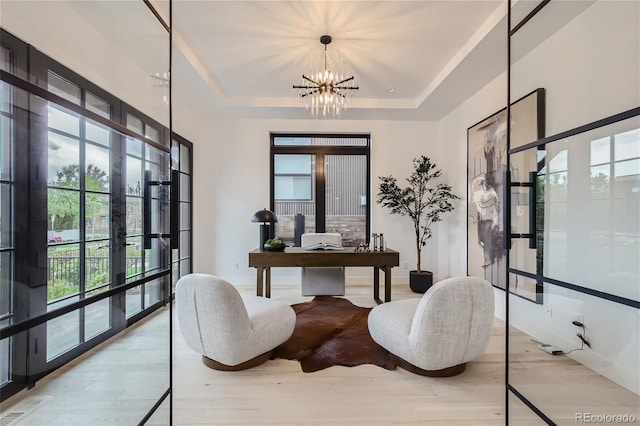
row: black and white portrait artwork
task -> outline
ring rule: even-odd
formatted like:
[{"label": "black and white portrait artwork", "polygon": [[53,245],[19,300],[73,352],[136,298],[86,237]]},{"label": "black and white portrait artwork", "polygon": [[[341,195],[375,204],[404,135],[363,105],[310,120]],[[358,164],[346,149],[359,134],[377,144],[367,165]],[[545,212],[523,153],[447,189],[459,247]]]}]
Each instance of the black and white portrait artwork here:
[{"label": "black and white portrait artwork", "polygon": [[[507,253],[505,247],[505,232],[510,232],[505,228],[504,207],[513,212],[513,206],[504,206],[505,189],[505,174],[508,165],[507,116],[507,109],[505,108],[467,129],[468,156],[467,250],[467,275],[484,278],[495,286],[503,289],[507,289]],[[524,145],[542,138],[544,134],[544,89],[536,89],[511,105],[511,148]],[[539,300],[537,295],[539,288],[534,281],[532,285],[510,286],[510,291],[533,301]],[[520,181],[528,174],[512,161],[511,168],[511,182]],[[528,206],[528,196],[521,197],[511,194],[516,205],[515,211],[525,211]],[[522,218],[511,218],[510,224],[522,222]],[[536,255],[534,250],[526,255],[531,256],[535,265]],[[530,167],[536,172],[535,157]],[[519,205],[523,198],[527,205]]]},{"label": "black and white portrait artwork", "polygon": [[506,108],[468,129],[468,275],[484,278],[495,286],[506,289],[506,255],[503,245],[504,222],[503,213],[504,175],[507,165],[507,137]]}]

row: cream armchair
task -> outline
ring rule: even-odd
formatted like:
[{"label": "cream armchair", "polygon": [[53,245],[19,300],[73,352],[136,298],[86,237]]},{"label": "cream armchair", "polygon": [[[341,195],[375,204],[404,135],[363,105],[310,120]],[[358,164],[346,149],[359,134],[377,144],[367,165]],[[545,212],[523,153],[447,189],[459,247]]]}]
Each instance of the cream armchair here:
[{"label": "cream armchair", "polygon": [[492,331],[494,315],[494,296],[491,284],[483,279],[472,277],[454,277],[439,282],[431,287],[422,297],[399,300],[386,303],[373,308],[368,318],[369,331],[373,339],[392,354],[400,367],[421,375],[440,376],[450,376],[462,373],[466,367],[466,363],[484,353]]},{"label": "cream armchair", "polygon": [[[324,295],[341,296],[345,294],[345,267],[303,267],[301,274],[301,291],[303,296],[313,296]],[[301,246],[304,248],[320,243],[325,243],[338,245],[342,245],[341,235],[337,233],[306,233],[301,235]]]},{"label": "cream armchair", "polygon": [[234,286],[220,278],[205,274],[190,274],[181,278],[177,283],[175,292],[177,315],[180,329],[187,346],[201,354],[203,363],[210,368],[227,371],[240,370],[256,366],[270,359],[273,349],[288,339],[293,332],[296,320],[295,312],[290,306],[276,300],[254,296],[241,296]]}]

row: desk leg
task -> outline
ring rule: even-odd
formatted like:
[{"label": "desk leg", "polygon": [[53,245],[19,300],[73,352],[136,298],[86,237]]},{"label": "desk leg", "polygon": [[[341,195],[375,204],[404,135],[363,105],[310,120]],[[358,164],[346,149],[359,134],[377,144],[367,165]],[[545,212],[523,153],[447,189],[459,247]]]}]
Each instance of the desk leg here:
[{"label": "desk leg", "polygon": [[265,290],[265,297],[270,299],[271,295],[271,269],[272,268],[269,267],[265,268],[266,275]]},{"label": "desk leg", "polygon": [[264,268],[260,267],[256,267],[257,272],[256,289],[256,293],[259,298],[263,295],[263,272]]},{"label": "desk leg", "polygon": [[387,302],[391,301],[391,267],[386,267],[384,268],[385,276],[385,285],[384,283],[385,291],[385,302]]},{"label": "desk leg", "polygon": [[[379,296],[379,278],[380,268],[376,267],[374,267],[373,277],[374,281],[373,284],[374,296],[374,300],[375,300],[377,304],[382,304],[382,302]],[[386,293],[386,286],[385,288],[385,295]]]}]

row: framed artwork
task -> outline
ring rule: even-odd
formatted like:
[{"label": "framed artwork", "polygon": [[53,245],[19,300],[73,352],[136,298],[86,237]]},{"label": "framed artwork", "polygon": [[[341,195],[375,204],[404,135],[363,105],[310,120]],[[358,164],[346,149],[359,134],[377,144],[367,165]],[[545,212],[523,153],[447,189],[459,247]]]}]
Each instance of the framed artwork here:
[{"label": "framed artwork", "polygon": [[[497,288],[507,289],[507,276],[506,251],[504,244],[505,222],[504,213],[505,184],[504,180],[508,162],[507,129],[507,109],[506,107],[467,129],[467,154],[468,158],[467,179],[467,275],[484,278]],[[511,148],[528,144],[544,137],[544,89],[536,89],[511,105]],[[521,296],[537,303],[541,300],[539,293],[542,287],[534,281],[515,290]]]}]

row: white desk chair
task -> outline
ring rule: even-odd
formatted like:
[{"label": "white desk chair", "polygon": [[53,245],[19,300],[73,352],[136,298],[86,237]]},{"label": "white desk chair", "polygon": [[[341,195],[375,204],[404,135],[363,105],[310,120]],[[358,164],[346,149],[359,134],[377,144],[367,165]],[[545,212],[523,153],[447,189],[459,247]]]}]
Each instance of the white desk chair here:
[{"label": "white desk chair", "polygon": [[[301,277],[301,290],[303,296],[317,296],[322,295],[341,296],[345,294],[345,267],[303,267]],[[337,233],[306,233],[301,235],[301,244],[303,248],[322,243],[341,245],[341,235]]]}]

